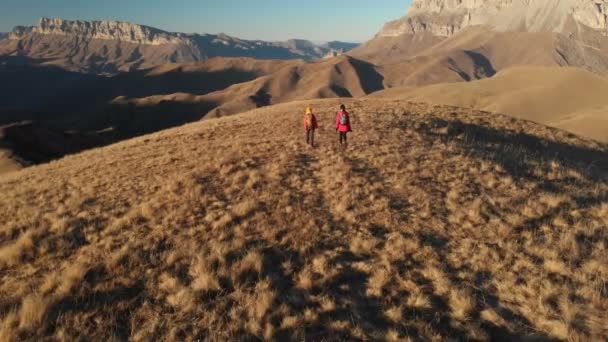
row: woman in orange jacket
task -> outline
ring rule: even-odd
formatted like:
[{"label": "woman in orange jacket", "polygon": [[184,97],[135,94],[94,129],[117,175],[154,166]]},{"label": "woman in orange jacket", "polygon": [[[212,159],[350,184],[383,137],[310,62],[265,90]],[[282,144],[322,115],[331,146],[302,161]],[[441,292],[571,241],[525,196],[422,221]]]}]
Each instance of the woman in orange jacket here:
[{"label": "woman in orange jacket", "polygon": [[317,120],[313,112],[311,107],[307,107],[306,112],[304,116],[304,127],[306,134],[306,141],[308,145],[312,148],[314,148],[314,133],[318,126]]}]

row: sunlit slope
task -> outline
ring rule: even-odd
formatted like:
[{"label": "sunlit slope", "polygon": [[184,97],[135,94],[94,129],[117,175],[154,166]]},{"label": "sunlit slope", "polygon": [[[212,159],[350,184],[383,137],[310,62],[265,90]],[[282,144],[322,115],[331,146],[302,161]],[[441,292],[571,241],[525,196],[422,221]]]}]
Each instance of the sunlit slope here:
[{"label": "sunlit slope", "polygon": [[[293,103],[259,109],[245,114],[200,122],[119,143],[13,173],[0,180],[0,336],[0,340],[48,339],[219,340],[255,339],[376,340],[461,338],[468,339],[524,338],[599,340],[606,338],[608,257],[607,147],[561,131],[504,116],[454,108],[368,99],[344,102],[352,112],[353,130],[347,152],[337,151],[334,118],[337,100]],[[320,124],[315,151],[305,147],[300,112],[310,103],[317,112]]]},{"label": "sunlit slope", "polygon": [[506,70],[491,78],[467,83],[448,83],[416,88],[394,88],[375,93],[372,97],[400,99],[458,106],[503,113],[520,118],[556,126],[578,134],[602,141],[608,141],[608,127],[606,123],[608,112],[604,110],[608,104],[608,79],[577,68],[519,67]]}]

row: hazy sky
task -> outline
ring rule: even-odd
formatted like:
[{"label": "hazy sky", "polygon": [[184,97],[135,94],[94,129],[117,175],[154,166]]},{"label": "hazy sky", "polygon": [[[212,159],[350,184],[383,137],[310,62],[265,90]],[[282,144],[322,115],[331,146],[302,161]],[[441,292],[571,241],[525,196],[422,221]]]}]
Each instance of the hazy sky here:
[{"label": "hazy sky", "polygon": [[101,19],[121,20],[152,26],[170,31],[205,33],[224,33],[247,39],[280,40],[291,38],[303,38],[315,41],[339,40],[348,41],[364,41],[376,34],[385,22],[403,16],[412,0],[253,0],[58,0],[0,0],[0,32],[11,31],[14,26],[21,25],[29,26],[37,23],[39,17],[58,17],[68,19],[96,20]]}]

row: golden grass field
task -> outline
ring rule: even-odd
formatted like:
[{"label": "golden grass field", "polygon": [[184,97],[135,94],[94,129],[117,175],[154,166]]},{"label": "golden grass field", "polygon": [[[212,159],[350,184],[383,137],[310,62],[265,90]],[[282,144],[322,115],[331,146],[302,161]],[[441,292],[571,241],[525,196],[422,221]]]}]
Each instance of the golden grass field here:
[{"label": "golden grass field", "polygon": [[492,77],[471,82],[445,83],[421,87],[398,87],[373,93],[368,97],[394,99],[471,108],[500,113],[566,130],[578,135],[608,143],[608,78],[579,68],[562,67],[521,66],[504,70]]},{"label": "golden grass field", "polygon": [[[344,100],[352,112],[353,131],[347,152],[338,151],[333,123],[337,100],[318,100],[262,108],[240,115],[189,124],[1,176],[0,187],[0,340],[258,340],[455,340],[524,339],[598,341],[608,338],[608,146],[526,121],[485,112],[396,101]],[[301,111],[311,103],[320,120],[316,150],[305,148]]]}]

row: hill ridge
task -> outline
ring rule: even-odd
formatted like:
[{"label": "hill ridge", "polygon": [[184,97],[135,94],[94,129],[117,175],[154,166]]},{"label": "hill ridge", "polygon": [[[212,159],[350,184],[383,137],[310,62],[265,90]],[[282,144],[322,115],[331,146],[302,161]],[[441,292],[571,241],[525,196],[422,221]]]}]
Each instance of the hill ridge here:
[{"label": "hill ridge", "polygon": [[[342,99],[350,110],[354,130],[349,149],[344,154],[335,149],[334,114],[338,100],[304,101],[257,109],[245,114],[186,125],[20,171],[0,180],[0,270],[0,295],[13,308],[0,315],[0,337],[10,339],[22,337],[45,338],[85,336],[94,339],[202,338],[231,340],[240,338],[293,339],[314,336],[323,339],[491,338],[600,339],[607,333],[603,324],[607,302],[601,280],[607,274],[605,254],[608,180],[607,147],[554,129],[500,115],[399,101]],[[319,117],[318,149],[306,150],[299,111],[311,104]]]},{"label": "hill ridge", "polygon": [[608,142],[608,132],[604,129],[606,125],[606,112],[600,110],[608,104],[605,94],[608,90],[608,78],[579,69],[570,67],[555,67],[522,66],[502,70],[492,77],[467,83],[443,83],[416,88],[398,87],[378,92],[369,96],[399,99],[471,108],[501,113],[557,127],[601,141]]}]

